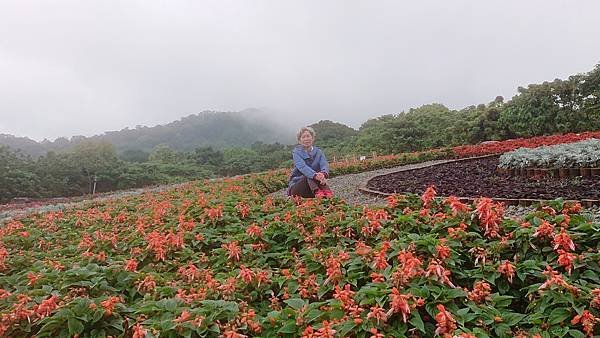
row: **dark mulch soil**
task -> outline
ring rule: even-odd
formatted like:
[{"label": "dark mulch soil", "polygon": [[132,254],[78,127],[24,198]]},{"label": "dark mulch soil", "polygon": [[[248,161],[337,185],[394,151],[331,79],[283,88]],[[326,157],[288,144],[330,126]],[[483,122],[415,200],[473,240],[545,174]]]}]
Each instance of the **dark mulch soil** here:
[{"label": "dark mulch soil", "polygon": [[488,197],[522,199],[552,199],[559,198],[579,200],[584,199],[600,199],[600,176],[594,176],[590,178],[583,178],[579,177],[562,180],[555,178],[545,178],[540,180],[522,177],[505,177],[497,174],[498,156],[448,163],[421,169],[399,172],[377,177],[369,181],[367,188],[387,193],[413,193],[420,194],[430,185],[435,185],[438,195],[445,196],[453,195],[461,197]]}]

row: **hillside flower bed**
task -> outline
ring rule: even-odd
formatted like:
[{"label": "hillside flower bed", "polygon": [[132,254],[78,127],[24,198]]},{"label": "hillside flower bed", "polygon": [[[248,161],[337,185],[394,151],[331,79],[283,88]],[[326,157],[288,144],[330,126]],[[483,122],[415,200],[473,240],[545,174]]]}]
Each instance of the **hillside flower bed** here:
[{"label": "hillside flower bed", "polygon": [[500,154],[520,148],[533,148],[552,145],[570,143],[576,142],[592,138],[600,138],[600,131],[596,131],[592,132],[585,132],[577,134],[573,133],[547,136],[541,136],[529,138],[521,138],[475,145],[469,145],[454,147],[453,150],[458,157],[467,157],[491,154]]},{"label": "hillside flower bed", "polygon": [[535,168],[566,168],[583,167],[594,168],[600,166],[600,140],[595,138],[573,143],[548,146],[542,146],[534,149],[526,148],[521,148],[504,154],[500,156],[499,167],[506,169]]},{"label": "hillside flower bed", "polygon": [[181,186],[174,190],[110,200],[81,209],[39,214],[6,223],[0,231],[0,336],[72,337],[79,336],[173,337],[177,336],[268,337],[455,337],[513,336],[518,337],[590,337],[600,332],[596,325],[600,306],[599,227],[579,214],[580,206],[557,201],[518,221],[503,218],[503,206],[483,197],[472,205],[460,203],[456,198],[438,199],[432,187],[421,196],[392,195],[384,208],[353,207],[339,200],[303,199],[287,200],[265,197],[266,193],[287,183],[280,171]]}]

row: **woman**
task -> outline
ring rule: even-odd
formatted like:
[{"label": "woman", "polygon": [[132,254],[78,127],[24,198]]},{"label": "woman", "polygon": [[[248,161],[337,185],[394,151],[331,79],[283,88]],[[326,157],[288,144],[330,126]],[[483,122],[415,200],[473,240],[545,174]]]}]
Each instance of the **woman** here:
[{"label": "woman", "polygon": [[329,173],[328,162],[323,152],[318,148],[313,145],[316,134],[314,130],[310,127],[303,127],[297,134],[298,145],[293,149],[292,154],[294,164],[294,168],[289,179],[288,192],[288,196],[299,196],[307,198],[318,197],[324,197],[328,198],[333,197],[333,193],[327,185],[327,180]]}]

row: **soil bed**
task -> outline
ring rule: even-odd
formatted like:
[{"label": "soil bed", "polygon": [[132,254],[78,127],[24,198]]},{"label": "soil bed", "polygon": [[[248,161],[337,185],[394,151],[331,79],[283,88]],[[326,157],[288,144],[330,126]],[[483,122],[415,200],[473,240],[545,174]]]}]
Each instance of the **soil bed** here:
[{"label": "soil bed", "polygon": [[488,197],[518,199],[541,199],[546,200],[558,198],[573,200],[591,199],[596,200],[600,199],[600,176],[585,178],[578,177],[561,180],[549,178],[535,179],[517,176],[511,177],[500,176],[495,172],[500,158],[495,156],[484,158],[446,163],[419,169],[397,172],[372,178],[367,184],[367,188],[385,193],[412,193],[421,194],[429,185],[435,185],[436,191],[440,196],[479,197],[483,196]]}]

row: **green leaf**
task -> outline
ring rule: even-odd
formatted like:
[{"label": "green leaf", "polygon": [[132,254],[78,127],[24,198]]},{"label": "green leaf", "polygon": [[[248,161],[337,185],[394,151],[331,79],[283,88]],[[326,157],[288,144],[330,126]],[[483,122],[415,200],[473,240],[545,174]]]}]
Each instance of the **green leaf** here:
[{"label": "green leaf", "polygon": [[553,325],[555,325],[571,317],[571,311],[567,308],[556,308],[551,311],[549,316],[548,319],[548,324]]},{"label": "green leaf", "polygon": [[276,332],[281,333],[287,333],[289,334],[296,333],[298,329],[297,328],[295,321],[289,321]]},{"label": "green leaf", "polygon": [[410,322],[414,327],[418,328],[421,332],[426,333],[424,324],[420,315],[418,311],[415,311],[411,314],[413,314],[409,320],[409,324]]},{"label": "green leaf", "polygon": [[73,335],[81,333],[84,329],[84,325],[78,319],[74,318],[69,318],[68,320],[68,324],[69,334]]},{"label": "green leaf", "polygon": [[585,338],[585,334],[578,330],[572,330],[574,329],[568,331],[571,337],[578,338]]},{"label": "green leaf", "polygon": [[305,301],[303,299],[297,298],[293,298],[283,301],[287,304],[292,308],[296,310],[300,309],[305,305]]}]

